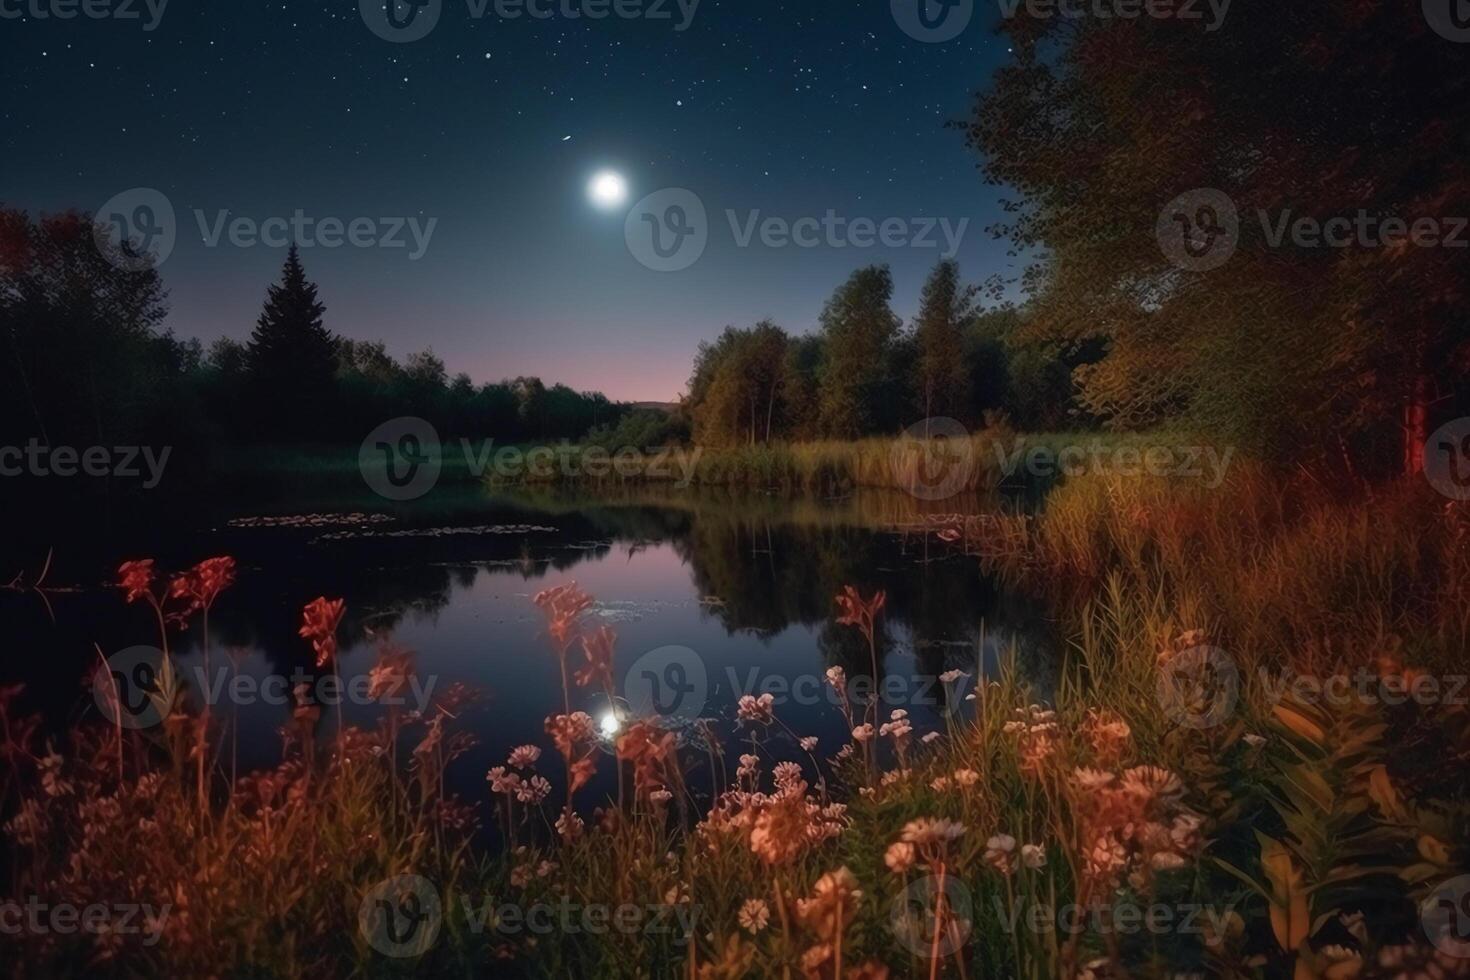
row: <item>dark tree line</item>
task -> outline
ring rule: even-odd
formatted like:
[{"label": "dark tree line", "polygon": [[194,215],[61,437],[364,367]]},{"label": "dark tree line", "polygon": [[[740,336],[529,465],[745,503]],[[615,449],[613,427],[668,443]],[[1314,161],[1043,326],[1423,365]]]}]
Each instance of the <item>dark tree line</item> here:
[{"label": "dark tree line", "polygon": [[576,440],[620,423],[629,410],[598,393],[584,393],[529,377],[477,385],[466,374],[451,375],[431,350],[395,360],[381,343],[356,341],[335,335],[326,326],[324,309],[294,247],[286,257],[280,281],[270,286],[254,331],[245,343],[220,338],[206,349],[196,340],[181,340],[163,326],[168,295],[157,269],[128,270],[126,257],[96,243],[90,217],[76,212],[34,220],[21,211],[0,211],[0,442],[19,446],[34,438],[50,445],[166,444],[181,447],[226,444],[354,444],[381,422],[403,414],[427,418],[446,436],[494,437],[498,442]]},{"label": "dark tree line", "polygon": [[1023,312],[1007,305],[981,309],[975,287],[963,283],[957,263],[942,260],[933,270],[923,290],[919,312],[906,327],[890,306],[894,283],[886,266],[859,268],[826,302],[816,332],[795,336],[767,319],[749,328],[727,327],[717,340],[700,345],[684,406],[697,442],[708,445],[751,444],[781,440],[842,439],[895,433],[926,418],[949,417],[976,428],[997,416],[1025,429],[1040,430],[1096,424],[1094,416],[1074,409],[1073,370],[1101,356],[1097,344],[1025,340]]}]

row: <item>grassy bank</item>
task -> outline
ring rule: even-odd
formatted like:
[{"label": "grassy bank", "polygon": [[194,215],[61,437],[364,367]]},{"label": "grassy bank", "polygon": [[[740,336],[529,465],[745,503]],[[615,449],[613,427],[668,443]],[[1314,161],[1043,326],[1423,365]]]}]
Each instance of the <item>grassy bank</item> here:
[{"label": "grassy bank", "polygon": [[[155,937],[23,935],[10,948],[35,975],[82,972],[259,976],[428,974],[645,977],[1175,977],[1325,978],[1465,975],[1470,964],[1433,947],[1417,910],[1441,883],[1469,871],[1468,725],[1463,699],[1382,697],[1385,692],[1463,673],[1470,599],[1470,512],[1412,488],[1353,503],[1243,465],[1215,490],[1190,480],[1095,475],[1067,481],[1038,516],[967,525],[991,567],[1054,601],[1072,643],[1054,703],[1039,706],[1014,669],[947,679],[974,697],[974,720],[951,718],[933,733],[914,730],[901,705],[868,705],[846,676],[829,678],[854,736],[842,745],[804,744],[776,705],[742,704],[748,758],[725,759],[639,719],[609,741],[575,710],[587,692],[567,681],[568,706],[490,777],[483,801],[445,799],[439,776],[464,744],[454,728],[464,692],[453,692],[417,718],[386,708],[377,731],[343,733],[313,705],[298,708],[280,768],[230,782],[223,725],[173,707],[166,725],[140,733],[81,725],[65,747],[40,744],[4,696],[12,896],[171,907]],[[564,591],[540,597],[552,655],[600,689],[633,657],[580,616],[588,597]],[[596,801],[537,780],[593,767],[618,769],[618,796]],[[851,595],[833,609],[838,626],[869,639],[884,626],[881,604]],[[1324,697],[1279,679],[1365,676],[1371,697]],[[433,943],[404,946],[411,929],[382,930],[383,908],[430,916]],[[404,684],[413,662],[386,646],[373,681],[384,696]],[[471,802],[507,843],[486,854],[473,845]],[[544,931],[526,925],[527,909],[577,909]],[[717,795],[712,809],[695,803],[694,785]],[[600,909],[602,928],[587,929],[587,909]]]}]

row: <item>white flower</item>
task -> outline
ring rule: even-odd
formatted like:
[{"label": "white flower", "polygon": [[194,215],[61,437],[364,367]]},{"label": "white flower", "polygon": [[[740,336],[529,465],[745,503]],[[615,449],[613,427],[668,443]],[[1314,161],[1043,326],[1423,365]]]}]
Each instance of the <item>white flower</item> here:
[{"label": "white flower", "polygon": [[884,860],[887,867],[895,874],[902,874],[914,865],[916,857],[916,850],[914,844],[906,841],[899,841],[890,845],[885,853]]},{"label": "white flower", "polygon": [[769,907],[765,901],[758,898],[745,900],[739,911],[738,917],[740,925],[753,935],[763,931],[769,923]]},{"label": "white flower", "polygon": [[1022,846],[1021,850],[1022,862],[1027,868],[1034,869],[1042,868],[1046,862],[1045,850],[1041,846],[1033,844],[1027,844]]}]

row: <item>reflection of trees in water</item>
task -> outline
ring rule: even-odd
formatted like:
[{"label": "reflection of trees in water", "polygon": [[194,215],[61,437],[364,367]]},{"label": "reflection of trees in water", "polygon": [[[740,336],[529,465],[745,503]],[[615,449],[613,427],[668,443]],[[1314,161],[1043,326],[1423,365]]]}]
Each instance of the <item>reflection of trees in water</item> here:
[{"label": "reflection of trees in water", "polygon": [[[649,515],[647,507],[601,508],[597,515],[609,536],[646,541],[662,523],[663,534],[689,566],[700,596],[720,600],[705,607],[730,633],[752,631],[769,637],[794,624],[817,628],[818,645],[828,663],[841,665],[852,675],[871,673],[869,652],[858,630],[834,625],[834,598],[843,585],[854,584],[865,595],[881,588],[889,594],[876,645],[882,660],[905,638],[916,656],[916,672],[933,676],[955,665],[974,674],[982,628],[988,633],[989,660],[994,660],[996,643],[1017,642],[1024,661],[1040,656],[1047,630],[1037,605],[1001,590],[972,561],[939,542],[920,542],[857,523],[831,519],[846,504],[823,510],[783,508],[779,499],[759,497],[745,502],[706,499],[684,511],[685,521],[670,521],[668,510]],[[887,504],[875,509],[891,515],[896,506]]]}]

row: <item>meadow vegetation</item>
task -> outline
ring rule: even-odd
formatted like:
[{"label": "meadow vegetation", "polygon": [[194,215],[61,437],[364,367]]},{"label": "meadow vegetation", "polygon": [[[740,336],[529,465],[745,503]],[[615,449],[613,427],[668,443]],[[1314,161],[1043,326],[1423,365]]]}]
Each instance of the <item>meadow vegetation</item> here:
[{"label": "meadow vegetation", "polygon": [[[1052,599],[1070,639],[1057,689],[1043,703],[1008,659],[997,673],[951,672],[960,707],[934,731],[918,731],[903,707],[870,701],[862,678],[833,667],[827,677],[852,738],[832,746],[787,729],[780,704],[743,697],[736,718],[747,747],[734,759],[716,757],[718,739],[635,717],[608,735],[578,705],[618,676],[617,635],[587,618],[595,600],[571,584],[538,594],[551,655],[563,664],[565,708],[488,775],[484,799],[463,801],[445,793],[443,774],[470,742],[455,720],[475,693],[457,685],[413,715],[386,706],[376,730],[352,730],[304,699],[282,731],[283,762],[266,772],[232,773],[229,724],[192,707],[167,672],[157,688],[165,723],[142,732],[85,719],[63,738],[44,737],[12,688],[1,699],[11,894],[81,904],[135,902],[152,909],[149,932],[19,936],[7,944],[22,971],[271,976],[451,972],[468,975],[922,977],[1433,977],[1465,975],[1470,963],[1430,944],[1418,908],[1442,882],[1466,871],[1469,718],[1448,685],[1466,650],[1470,580],[1470,510],[1405,488],[1384,489],[1370,502],[1242,465],[1218,491],[1175,480],[1102,475],[1067,481],[1038,514],[933,520],[932,533],[967,546],[998,574]],[[218,558],[169,579],[141,561],[120,570],[121,597],[155,607],[163,647],[179,627],[206,629],[211,606],[228,600],[234,565]],[[393,908],[404,874],[430,881],[442,905],[432,943],[413,957],[384,956],[374,897]],[[630,911],[621,929],[538,932],[505,916],[533,907]],[[1292,677],[1368,676],[1367,692],[1423,691],[1422,678],[1441,681],[1438,698],[1314,697]],[[883,596],[849,588],[834,599],[834,619],[871,644],[884,627]],[[322,598],[303,611],[302,632],[323,671],[333,670],[341,605]],[[385,643],[371,677],[374,695],[390,702],[415,670],[413,654]],[[594,800],[586,781],[616,768],[618,795]]]}]

